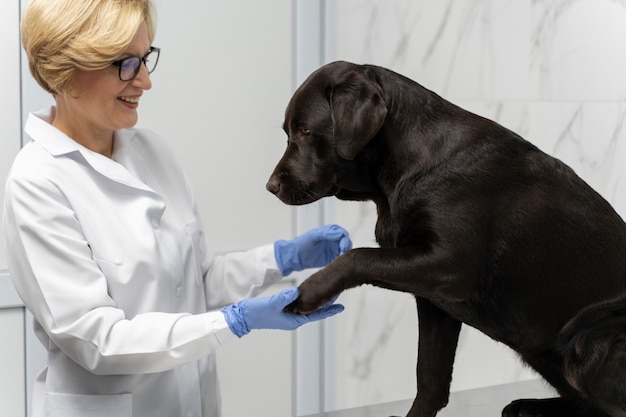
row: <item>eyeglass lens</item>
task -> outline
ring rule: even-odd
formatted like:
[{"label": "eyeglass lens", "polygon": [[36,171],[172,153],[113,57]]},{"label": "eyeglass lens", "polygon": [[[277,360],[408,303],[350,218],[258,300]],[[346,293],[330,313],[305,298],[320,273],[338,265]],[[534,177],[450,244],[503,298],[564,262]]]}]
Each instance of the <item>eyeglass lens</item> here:
[{"label": "eyeglass lens", "polygon": [[133,56],[121,60],[120,71],[120,79],[124,81],[129,81],[135,78],[139,72],[142,63],[144,61],[149,74],[155,69],[158,58],[158,51],[150,51],[147,55],[142,58],[141,57]]}]

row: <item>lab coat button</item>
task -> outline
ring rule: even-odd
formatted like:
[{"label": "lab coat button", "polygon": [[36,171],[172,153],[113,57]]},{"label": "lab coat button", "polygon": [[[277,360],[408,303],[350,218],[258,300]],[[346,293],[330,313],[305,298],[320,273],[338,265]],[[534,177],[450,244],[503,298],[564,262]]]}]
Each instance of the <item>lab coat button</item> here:
[{"label": "lab coat button", "polygon": [[179,285],[176,289],[175,293],[177,297],[180,297],[182,293],[182,289]]}]

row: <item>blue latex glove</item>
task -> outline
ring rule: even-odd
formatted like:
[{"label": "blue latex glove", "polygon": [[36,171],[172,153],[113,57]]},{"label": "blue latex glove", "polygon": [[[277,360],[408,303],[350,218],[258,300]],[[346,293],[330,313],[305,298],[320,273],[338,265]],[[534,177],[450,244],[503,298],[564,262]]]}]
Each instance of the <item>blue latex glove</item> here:
[{"label": "blue latex glove", "polygon": [[322,307],[313,313],[306,315],[294,314],[282,311],[285,307],[297,299],[299,292],[297,288],[291,287],[269,297],[251,298],[245,299],[235,304],[227,306],[221,309],[232,332],[240,338],[247,334],[253,329],[270,329],[293,330],[307,323],[327,318],[339,313],[345,309],[343,305],[330,303]]},{"label": "blue latex glove", "polygon": [[346,252],[351,249],[352,243],[346,230],[337,225],[328,225],[313,229],[291,240],[279,240],[275,242],[274,247],[275,258],[284,277],[294,271],[299,271],[308,268],[321,267],[325,266],[338,256]]}]

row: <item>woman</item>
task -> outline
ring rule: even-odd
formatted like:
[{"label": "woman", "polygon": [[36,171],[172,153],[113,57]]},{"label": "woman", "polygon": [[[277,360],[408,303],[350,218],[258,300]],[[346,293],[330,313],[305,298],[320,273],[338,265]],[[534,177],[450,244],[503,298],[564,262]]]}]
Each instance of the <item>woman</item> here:
[{"label": "woman", "polygon": [[137,120],[137,108],[143,92],[151,88],[150,73],[157,63],[160,50],[152,45],[154,30],[150,0],[30,0],[22,19],[22,40],[34,78],[54,97],[57,105],[29,117],[24,131],[33,139],[19,152],[8,177],[5,198],[5,225],[10,273],[21,299],[34,316],[36,334],[48,352],[47,368],[38,376],[33,393],[34,417],[77,416],[220,416],[219,396],[213,351],[233,338],[258,328],[295,329],[301,324],[334,315],[344,308],[339,305],[328,305],[308,317],[284,313],[283,308],[298,296],[295,287],[266,298],[250,298],[294,270],[322,266],[351,247],[346,231],[337,226],[320,227],[292,240],[283,240],[245,252],[216,257],[207,251],[190,185],[179,166],[172,161],[170,149],[152,132],[132,128]]}]

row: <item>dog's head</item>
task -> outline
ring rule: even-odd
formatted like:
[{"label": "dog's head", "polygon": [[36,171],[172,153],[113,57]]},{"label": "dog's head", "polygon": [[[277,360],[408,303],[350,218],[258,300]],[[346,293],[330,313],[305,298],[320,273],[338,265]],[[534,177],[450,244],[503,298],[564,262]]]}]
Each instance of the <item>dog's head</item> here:
[{"label": "dog's head", "polygon": [[346,62],[335,62],[326,65],[312,73],[296,91],[287,106],[283,128],[288,137],[287,149],[278,163],[267,184],[266,188],[287,204],[298,205],[310,203],[326,196],[335,195],[343,187],[341,175],[342,166],[356,158],[359,153],[381,128],[387,114],[387,110],[379,84],[369,76],[366,67]]}]

